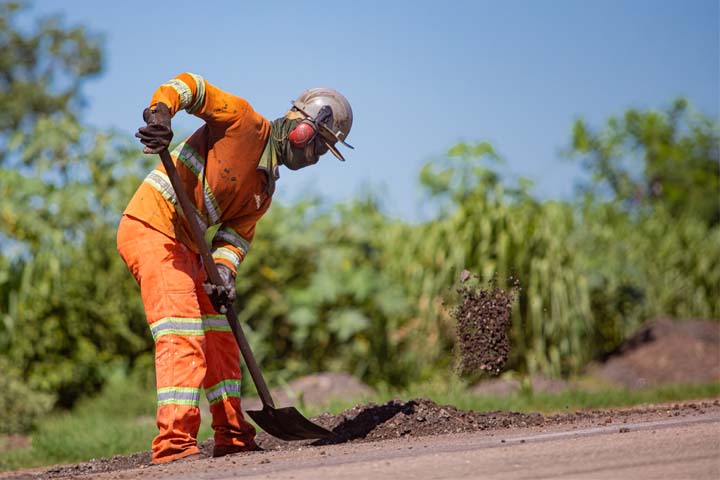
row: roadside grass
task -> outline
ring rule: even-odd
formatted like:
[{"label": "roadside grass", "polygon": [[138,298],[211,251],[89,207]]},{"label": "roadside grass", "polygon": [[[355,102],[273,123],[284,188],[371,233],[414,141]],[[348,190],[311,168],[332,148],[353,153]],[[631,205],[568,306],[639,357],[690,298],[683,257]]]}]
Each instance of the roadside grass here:
[{"label": "roadside grass", "polygon": [[[0,471],[90,460],[90,459],[130,454],[150,449],[150,444],[156,433],[155,418],[156,395],[154,390],[145,389],[131,380],[119,376],[112,379],[100,395],[79,402],[71,412],[52,414],[38,424],[30,437],[30,446],[26,448],[3,449],[0,437]],[[206,418],[207,425],[203,425],[198,436],[203,440],[211,436],[211,430]]]},{"label": "roadside grass", "polygon": [[[598,409],[626,407],[647,404],[720,397],[720,382],[695,385],[671,385],[640,390],[633,390],[589,382],[584,382],[563,392],[555,393],[534,392],[528,388],[523,388],[519,392],[501,396],[472,394],[465,383],[456,379],[436,379],[423,384],[414,385],[406,389],[401,390],[385,387],[379,388],[376,396],[361,399],[365,402],[384,403],[391,399],[396,398],[406,401],[416,398],[428,398],[439,404],[449,404],[463,410],[483,411],[508,410],[526,413],[537,412],[548,414],[587,409]],[[349,400],[332,400],[327,409],[332,412],[339,412],[358,404]],[[318,408],[307,408],[306,413],[313,416],[322,412]]]},{"label": "roadside grass", "polygon": [[[72,412],[51,415],[39,424],[31,435],[31,446],[25,448],[5,449],[0,437],[0,465],[0,471],[83,461],[90,459],[130,454],[149,450],[151,441],[156,433],[155,420],[155,392],[127,379],[118,377],[112,380],[99,396],[80,402]],[[677,385],[636,391],[609,387],[605,385],[582,384],[574,389],[555,394],[533,392],[528,388],[506,396],[479,396],[470,392],[465,383],[455,378],[440,378],[404,389],[395,389],[391,387],[380,387],[376,395],[368,398],[333,400],[324,408],[303,405],[302,399],[295,405],[309,417],[326,411],[337,413],[361,403],[373,402],[380,404],[396,397],[405,401],[415,398],[429,398],[440,404],[451,404],[461,409],[481,411],[506,410],[549,413],[586,409],[611,408],[653,403],[720,397],[720,383],[687,386]],[[212,437],[209,419],[204,416],[198,439],[202,441]]]}]

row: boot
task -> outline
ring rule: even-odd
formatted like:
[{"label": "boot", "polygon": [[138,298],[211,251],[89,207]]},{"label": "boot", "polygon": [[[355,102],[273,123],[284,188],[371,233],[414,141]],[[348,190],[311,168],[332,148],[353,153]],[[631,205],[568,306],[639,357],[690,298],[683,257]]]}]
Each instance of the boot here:
[{"label": "boot", "polygon": [[257,451],[264,451],[264,449],[253,443],[254,444],[246,446],[226,445],[214,445],[212,457],[222,457],[228,455],[244,452]]}]

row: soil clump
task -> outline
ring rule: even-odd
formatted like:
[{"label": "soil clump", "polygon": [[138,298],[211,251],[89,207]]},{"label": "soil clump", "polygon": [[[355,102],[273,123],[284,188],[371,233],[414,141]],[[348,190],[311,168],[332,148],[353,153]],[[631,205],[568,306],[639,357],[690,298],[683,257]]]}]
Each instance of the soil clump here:
[{"label": "soil clump", "polygon": [[460,299],[452,314],[456,321],[456,347],[457,351],[456,370],[461,376],[485,372],[495,375],[499,374],[507,361],[510,351],[510,345],[508,334],[511,324],[512,305],[519,286],[518,280],[512,280],[513,284],[509,290],[505,290],[492,283],[483,285],[478,282],[478,278],[465,269],[460,276],[461,283],[457,290]]}]

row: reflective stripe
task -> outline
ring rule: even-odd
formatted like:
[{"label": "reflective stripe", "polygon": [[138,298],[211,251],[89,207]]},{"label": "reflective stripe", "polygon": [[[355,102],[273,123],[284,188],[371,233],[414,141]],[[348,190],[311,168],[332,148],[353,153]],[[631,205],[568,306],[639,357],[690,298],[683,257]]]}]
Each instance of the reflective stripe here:
[{"label": "reflective stripe", "polygon": [[241,260],[240,256],[233,251],[225,247],[220,247],[211,254],[214,259],[223,259],[227,260],[233,264],[237,268],[239,267]]},{"label": "reflective stripe", "polygon": [[[177,201],[174,190],[170,182],[169,178],[165,173],[158,170],[154,170],[143,180],[161,193],[161,194],[167,201],[176,206],[179,212],[184,215],[181,207]],[[207,224],[201,212],[195,207],[196,217],[204,231],[208,228]]]},{"label": "reflective stripe", "polygon": [[158,406],[173,404],[180,405],[185,405],[198,406],[201,392],[200,388],[182,387],[165,387],[157,390],[157,394]]},{"label": "reflective stripe", "polygon": [[152,335],[155,341],[160,337],[164,335],[171,334],[186,336],[200,336],[204,334],[202,320],[199,318],[189,318],[167,317],[159,320],[151,324],[150,327]]},{"label": "reflective stripe", "polygon": [[216,233],[215,238],[221,239],[229,244],[234,246],[242,251],[243,255],[246,255],[250,248],[250,242],[240,236],[236,231],[232,229],[227,227],[223,227]]},{"label": "reflective stripe", "polygon": [[191,114],[197,110],[203,105],[205,98],[205,92],[206,88],[205,86],[205,82],[202,76],[193,73],[189,73],[195,81],[197,86],[197,90],[195,100],[191,106],[185,109],[187,112]]},{"label": "reflective stripe", "polygon": [[208,315],[203,317],[203,327],[205,331],[231,331],[231,329],[227,319],[224,315]]},{"label": "reflective stripe", "polygon": [[162,85],[162,86],[166,86],[171,87],[177,92],[180,97],[181,102],[180,105],[180,109],[185,109],[189,106],[192,99],[192,92],[190,88],[186,83],[179,79],[173,79]]},{"label": "reflective stripe", "polygon": [[241,384],[240,380],[234,379],[229,380],[224,380],[206,390],[206,395],[209,403],[212,404],[216,403],[229,397],[240,397]]},{"label": "reflective stripe", "polygon": [[184,336],[201,336],[207,331],[231,331],[230,327],[224,315],[203,315],[202,318],[190,318],[168,317],[163,318],[151,324],[150,327],[152,335],[155,341],[160,337],[168,334],[172,334]]},{"label": "reflective stripe", "polygon": [[204,205],[208,212],[209,219],[211,224],[217,224],[221,216],[221,211],[217,201],[209,186],[202,181],[202,177],[204,173],[205,163],[205,159],[189,145],[183,142],[173,150],[172,155],[181,161],[198,177],[199,183],[203,184],[204,190]]},{"label": "reflective stripe", "polygon": [[177,204],[177,199],[173,188],[168,176],[165,173],[158,170],[153,170],[145,179],[144,181],[152,186],[161,193],[161,194],[166,200],[172,204]]},{"label": "reflective stripe", "polygon": [[181,142],[171,153],[171,155],[180,159],[195,175],[200,176],[205,166],[205,159],[187,143]]}]

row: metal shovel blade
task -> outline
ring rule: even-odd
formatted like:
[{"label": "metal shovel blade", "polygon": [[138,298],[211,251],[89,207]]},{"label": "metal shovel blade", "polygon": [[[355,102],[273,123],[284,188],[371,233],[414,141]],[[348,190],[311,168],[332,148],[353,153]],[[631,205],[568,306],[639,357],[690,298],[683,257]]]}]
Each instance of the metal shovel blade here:
[{"label": "metal shovel blade", "polygon": [[334,436],[332,432],[312,422],[306,418],[294,407],[273,408],[268,405],[263,405],[263,410],[247,411],[245,412],[264,430],[269,434],[280,439],[288,441],[310,439],[319,439]]}]

